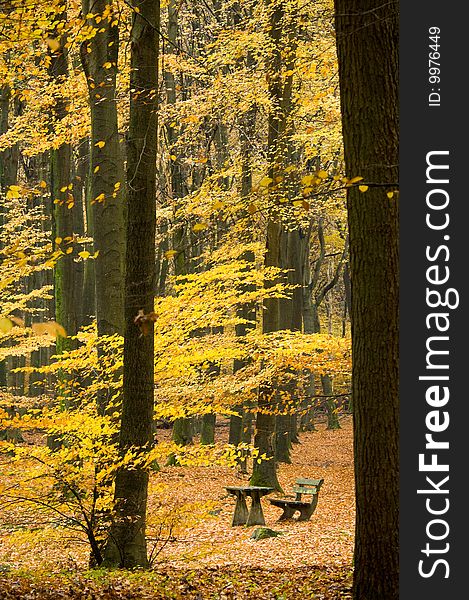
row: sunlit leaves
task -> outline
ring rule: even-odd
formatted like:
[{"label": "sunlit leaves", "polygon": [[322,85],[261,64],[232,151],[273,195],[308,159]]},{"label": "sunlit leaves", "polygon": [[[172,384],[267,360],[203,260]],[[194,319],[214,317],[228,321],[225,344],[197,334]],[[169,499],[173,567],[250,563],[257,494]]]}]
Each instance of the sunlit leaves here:
[{"label": "sunlit leaves", "polygon": [[5,317],[0,317],[0,332],[3,333],[9,333],[13,327],[13,324],[11,320]]},{"label": "sunlit leaves", "polygon": [[61,325],[54,321],[48,321],[50,322],[37,323],[33,323],[31,326],[33,332],[38,335],[48,334],[54,337],[67,337],[67,334],[65,330]]},{"label": "sunlit leaves", "polygon": [[268,187],[272,182],[273,184],[273,179],[269,177],[265,176],[267,177],[264,177],[260,180],[259,185],[261,187]]},{"label": "sunlit leaves", "polygon": [[7,199],[20,198],[22,194],[22,190],[21,186],[15,185],[11,185],[8,189],[6,193],[6,195]]},{"label": "sunlit leaves", "polygon": [[45,38],[45,40],[48,47],[53,53],[57,52],[60,48],[61,46],[60,41],[56,38],[50,37]]}]

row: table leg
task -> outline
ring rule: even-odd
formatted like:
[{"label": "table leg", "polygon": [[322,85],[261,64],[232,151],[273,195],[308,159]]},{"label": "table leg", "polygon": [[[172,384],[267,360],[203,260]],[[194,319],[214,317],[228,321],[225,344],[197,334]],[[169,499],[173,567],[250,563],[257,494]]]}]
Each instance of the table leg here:
[{"label": "table leg", "polygon": [[259,491],[251,491],[252,504],[251,507],[246,524],[246,526],[259,525],[265,525],[265,520],[260,499],[261,497]]},{"label": "table leg", "polygon": [[244,525],[247,521],[248,517],[248,510],[246,502],[246,497],[243,491],[236,491],[236,504],[232,522],[232,526]]}]

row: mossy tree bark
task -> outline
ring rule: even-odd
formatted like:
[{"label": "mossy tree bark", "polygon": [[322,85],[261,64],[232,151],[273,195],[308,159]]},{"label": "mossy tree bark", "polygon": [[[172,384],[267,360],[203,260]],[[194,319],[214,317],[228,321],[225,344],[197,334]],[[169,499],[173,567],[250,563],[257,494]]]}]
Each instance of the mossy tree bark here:
[{"label": "mossy tree bark", "polygon": [[357,510],[354,563],[354,596],[355,600],[395,599],[399,597],[398,559],[399,497],[398,310],[399,306],[398,235],[398,201],[395,194],[390,200],[385,192],[394,190],[398,180],[398,134],[399,128],[398,69],[399,5],[371,0],[335,0],[337,45],[345,157],[347,177],[362,176],[365,183],[374,183],[364,195],[353,187],[348,190],[348,217],[350,241],[350,269],[352,289],[351,321],[352,331],[355,477]]},{"label": "mossy tree bark", "polygon": [[[136,315],[153,313],[155,282],[156,175],[157,143],[157,103],[159,0],[139,0],[132,3],[140,12],[133,12],[131,38],[131,91],[127,170],[128,192],[127,243],[126,260],[124,360],[122,415],[120,433],[120,449],[123,454],[133,446],[138,455],[144,455],[151,447],[154,403],[154,326],[150,322],[144,336],[135,322]],[[148,469],[137,465],[133,468],[123,467],[117,473],[115,485],[116,516],[111,528],[105,553],[105,564],[127,568],[148,567],[145,532],[148,488]]]},{"label": "mossy tree bark", "polygon": [[[94,264],[95,282],[95,304],[98,335],[124,334],[124,281],[125,259],[125,203],[124,164],[119,138],[116,93],[116,80],[119,45],[119,36],[117,19],[108,0],[83,0],[83,12],[94,16],[87,19],[87,24],[96,29],[96,35],[81,45],[81,58],[87,81],[91,114],[90,161],[90,196],[94,242],[94,250],[99,252]],[[97,399],[99,410],[104,413],[109,401],[105,393],[100,393]]]},{"label": "mossy tree bark", "polygon": [[215,432],[216,418],[216,414],[212,413],[205,413],[202,418],[202,424],[200,442],[203,445],[210,445],[214,444],[215,440]]},{"label": "mossy tree bark", "polygon": [[[50,150],[50,168],[51,196],[53,207],[52,239],[55,249],[62,249],[63,254],[56,262],[54,273],[55,319],[63,326],[69,337],[65,338],[58,337],[56,345],[56,353],[71,349],[77,344],[69,338],[77,333],[80,324],[80,318],[82,291],[82,280],[74,262],[76,254],[74,227],[79,218],[75,213],[81,210],[80,202],[76,202],[73,193],[72,168],[72,149],[69,143],[62,143],[58,148]],[[65,47],[66,38],[59,33],[58,25],[65,22],[67,18],[66,8],[64,4],[56,21],[56,30],[50,34],[58,40],[59,45],[56,51],[50,51],[50,59],[49,74],[56,84],[60,85],[66,78],[68,74],[68,64],[67,51]],[[53,119],[59,123],[67,115],[66,99],[62,97],[57,97],[53,109]]]},{"label": "mossy tree bark", "polygon": [[[80,152],[80,172],[83,174],[84,182],[82,189],[85,219],[85,236],[94,240],[94,230],[93,207],[91,203],[91,177],[90,168],[91,146],[91,140],[89,137],[81,141]],[[90,325],[96,316],[96,291],[95,260],[86,260],[84,266],[83,299],[83,313],[84,325]]]}]

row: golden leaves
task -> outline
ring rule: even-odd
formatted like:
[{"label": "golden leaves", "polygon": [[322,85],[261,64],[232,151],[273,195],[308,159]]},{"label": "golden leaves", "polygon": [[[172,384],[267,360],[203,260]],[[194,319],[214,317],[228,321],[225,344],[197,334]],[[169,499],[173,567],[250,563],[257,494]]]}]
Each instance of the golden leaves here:
[{"label": "golden leaves", "polygon": [[48,47],[51,51],[51,52],[55,53],[59,50],[61,46],[60,41],[56,38],[49,36],[45,38],[45,41]]},{"label": "golden leaves", "polygon": [[10,332],[13,327],[13,324],[11,320],[5,317],[0,317],[0,332],[5,334]]},{"label": "golden leaves", "polygon": [[363,180],[364,178],[361,176],[356,176],[349,179],[345,178],[345,184],[347,187],[351,186],[356,183]]},{"label": "golden leaves", "polygon": [[[67,337],[66,331],[60,324],[55,321],[49,321],[45,322],[32,323],[31,330],[35,335],[41,336],[47,334],[56,337]],[[11,316],[7,317],[0,317],[0,333],[9,334],[15,325],[21,328],[25,328],[25,323],[23,319],[15,316]]]},{"label": "golden leaves", "polygon": [[7,199],[11,199],[20,198],[23,192],[23,188],[21,186],[15,185],[10,185],[6,193],[6,197]]},{"label": "golden leaves", "polygon": [[269,177],[265,176],[259,182],[259,187],[268,187],[272,182],[273,184],[273,179]]},{"label": "golden leaves", "polygon": [[32,331],[37,335],[42,335],[47,334],[53,337],[67,337],[67,334],[64,328],[60,324],[55,321],[47,321],[49,322],[37,323],[33,323],[31,326]]},{"label": "golden leaves", "polygon": [[[310,204],[307,201],[303,200],[296,200],[292,202],[293,206],[307,210],[311,209],[310,208]],[[309,188],[306,188],[304,191],[306,194],[306,190]]]}]

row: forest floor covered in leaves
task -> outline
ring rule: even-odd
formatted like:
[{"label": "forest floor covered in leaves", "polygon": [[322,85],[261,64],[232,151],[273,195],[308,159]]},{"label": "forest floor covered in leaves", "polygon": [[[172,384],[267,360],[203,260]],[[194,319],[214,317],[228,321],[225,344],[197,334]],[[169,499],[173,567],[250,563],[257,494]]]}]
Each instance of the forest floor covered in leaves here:
[{"label": "forest floor covered in leaves", "polygon": [[[250,538],[253,528],[230,527],[235,501],[223,488],[229,485],[247,485],[248,477],[225,467],[164,467],[152,476],[154,486],[160,491],[152,497],[149,508],[151,526],[152,515],[166,510],[170,520],[177,514],[173,527],[153,525],[156,541],[149,544],[155,558],[152,570],[146,573],[110,573],[89,570],[87,545],[62,528],[40,527],[34,530],[11,527],[8,515],[0,514],[0,599],[89,599],[140,598],[144,599],[203,600],[257,599],[262,600],[339,599],[350,598],[350,573],[353,549],[354,511],[352,433],[351,417],[344,417],[341,430],[327,431],[324,423],[319,423],[317,432],[300,434],[301,443],[293,445],[291,465],[280,464],[278,478],[286,494],[298,477],[324,478],[317,509],[309,522],[277,522],[281,510],[263,499],[266,526],[282,533],[279,537],[255,541]],[[223,439],[228,433],[223,422],[216,432]],[[170,433],[164,430],[158,433],[161,440]]]}]

